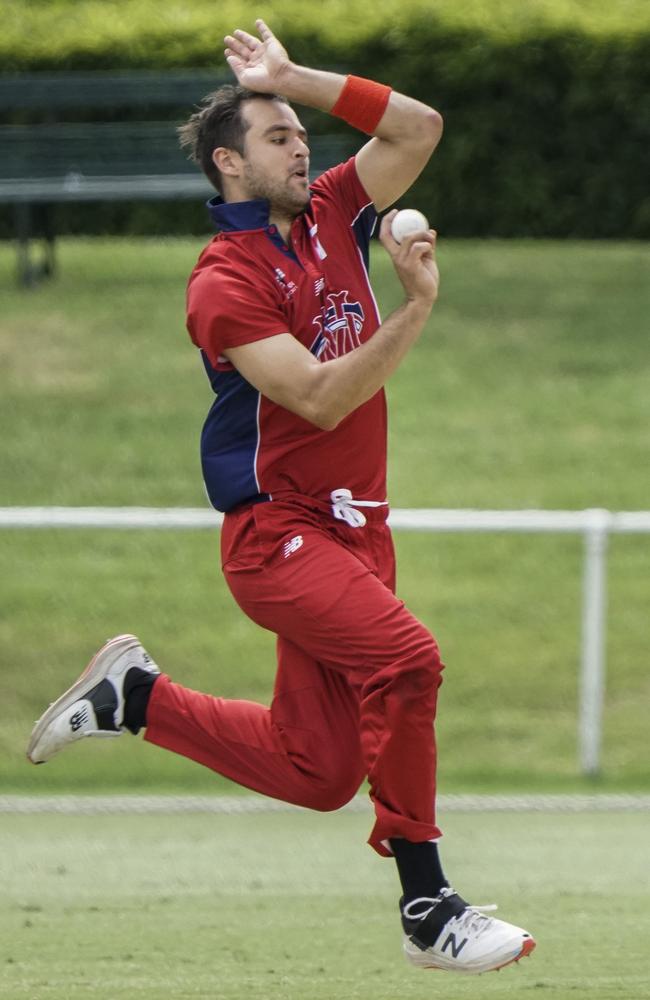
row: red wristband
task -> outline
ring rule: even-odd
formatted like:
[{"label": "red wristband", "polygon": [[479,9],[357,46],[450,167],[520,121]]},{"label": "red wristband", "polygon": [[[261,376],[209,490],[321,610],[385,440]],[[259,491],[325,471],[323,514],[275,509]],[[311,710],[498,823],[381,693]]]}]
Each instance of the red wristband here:
[{"label": "red wristband", "polygon": [[349,75],[339,96],[330,113],[341,118],[352,126],[368,134],[373,134],[384,114],[391,94],[391,88],[373,81]]}]

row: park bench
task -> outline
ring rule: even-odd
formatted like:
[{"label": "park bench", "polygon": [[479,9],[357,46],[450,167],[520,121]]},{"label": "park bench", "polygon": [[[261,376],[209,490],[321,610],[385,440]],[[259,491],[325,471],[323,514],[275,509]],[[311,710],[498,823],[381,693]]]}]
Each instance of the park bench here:
[{"label": "park bench", "polygon": [[[0,204],[12,204],[18,257],[17,268],[19,281],[27,287],[55,270],[55,236],[52,206],[64,202],[142,201],[176,199],[204,200],[215,193],[207,180],[179,147],[175,128],[204,95],[225,81],[209,70],[177,70],[168,72],[146,71],[43,73],[0,76]],[[346,139],[340,136],[315,136],[312,143],[312,173],[313,177],[349,154]],[[36,237],[44,241],[40,261],[32,261],[31,244]]]}]

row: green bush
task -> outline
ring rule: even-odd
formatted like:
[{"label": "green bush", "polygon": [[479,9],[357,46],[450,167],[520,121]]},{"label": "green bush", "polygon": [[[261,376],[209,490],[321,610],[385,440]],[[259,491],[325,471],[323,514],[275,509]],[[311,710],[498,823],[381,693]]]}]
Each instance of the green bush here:
[{"label": "green bush", "polygon": [[[308,7],[294,0],[277,3],[165,3],[137,0],[11,2],[4,2],[4,30],[0,40],[0,65],[11,71],[211,66],[223,71],[221,36],[236,25],[251,28],[256,14],[266,17],[297,62],[342,69],[378,79],[439,108],[446,121],[445,137],[432,163],[407,199],[427,212],[440,230],[450,235],[527,235],[647,238],[650,234],[650,204],[646,179],[650,174],[650,5],[642,0],[530,0],[467,0],[461,5],[454,0],[376,0],[369,10],[365,0],[328,0]],[[99,213],[108,228],[148,230],[155,213],[157,229],[164,214],[171,229],[188,228],[183,213],[161,205],[131,214],[115,206]],[[327,125],[333,132],[347,129],[333,119]]]},{"label": "green bush", "polygon": [[191,5],[179,0],[64,0],[4,0],[0,5],[3,27],[0,39],[0,64],[6,70],[77,68],[149,67],[211,65],[221,60],[221,36],[236,26],[252,28],[255,16],[262,15],[288,44],[294,56],[308,61],[373,57],[372,45],[383,38],[389,51],[405,58],[415,28],[416,48],[411,53],[425,51],[430,44],[463,35],[493,41],[534,39],[539,33],[571,33],[590,38],[624,38],[650,29],[650,9],[644,0],[554,0],[463,0],[462,5],[452,0],[374,0],[371,6],[364,0],[321,0],[319,4],[306,5],[300,0],[261,1],[225,0],[218,5],[212,0],[193,0]]}]

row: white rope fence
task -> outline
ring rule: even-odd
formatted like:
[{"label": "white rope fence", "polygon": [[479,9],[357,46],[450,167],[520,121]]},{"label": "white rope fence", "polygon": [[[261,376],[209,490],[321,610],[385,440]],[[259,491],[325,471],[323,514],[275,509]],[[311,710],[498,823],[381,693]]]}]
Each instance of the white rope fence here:
[{"label": "white rope fence", "polygon": [[[64,815],[151,814],[252,814],[308,810],[277,800],[245,793],[239,796],[105,795],[100,796],[65,794],[53,796],[0,795],[0,814],[60,814]],[[572,813],[595,812],[650,812],[650,795],[618,794],[578,795],[549,794],[529,795],[495,795],[450,794],[437,796],[437,809],[440,814],[448,812],[551,812]],[[339,811],[361,813],[371,812],[371,804],[368,796],[357,796]]]},{"label": "white rope fence", "polygon": [[[429,532],[465,532],[482,531],[584,533],[596,530],[611,533],[650,533],[650,511],[634,512],[613,512],[597,508],[578,511],[525,510],[517,511],[457,509],[392,509],[388,521],[393,529]],[[191,529],[220,527],[224,518],[218,511],[202,508],[97,507],[38,507],[0,507],[0,528],[44,528]]]},{"label": "white rope fence", "polygon": [[[611,533],[650,534],[650,512],[612,512],[602,509],[588,509],[580,511],[493,511],[434,509],[396,509],[391,511],[389,522],[393,529],[423,532],[509,532],[580,533],[584,540],[584,560],[582,590],[582,623],[578,723],[578,752],[580,769],[584,774],[596,775],[600,770],[605,673],[605,645],[607,589],[607,544]],[[12,529],[57,528],[130,529],[214,529],[222,524],[222,516],[213,510],[189,508],[9,507],[0,509],[0,528]]]}]

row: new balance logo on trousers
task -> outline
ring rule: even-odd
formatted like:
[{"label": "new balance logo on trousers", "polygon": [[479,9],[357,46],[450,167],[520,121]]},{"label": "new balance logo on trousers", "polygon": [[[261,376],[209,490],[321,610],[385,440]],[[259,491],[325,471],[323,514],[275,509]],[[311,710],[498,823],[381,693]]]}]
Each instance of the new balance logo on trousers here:
[{"label": "new balance logo on trousers", "polygon": [[286,559],[300,548],[303,546],[303,535],[297,535],[284,544],[283,549],[284,558]]}]

